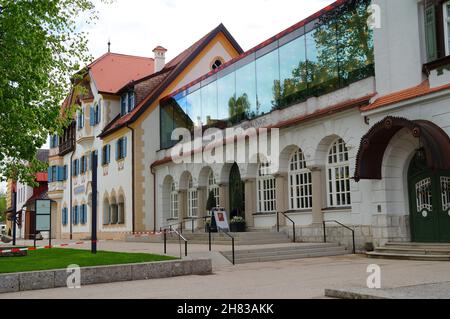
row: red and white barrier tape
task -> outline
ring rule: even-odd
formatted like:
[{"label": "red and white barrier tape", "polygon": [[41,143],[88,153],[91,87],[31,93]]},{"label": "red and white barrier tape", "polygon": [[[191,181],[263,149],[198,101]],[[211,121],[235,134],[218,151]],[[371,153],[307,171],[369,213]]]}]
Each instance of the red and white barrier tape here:
[{"label": "red and white barrier tape", "polygon": [[[34,251],[44,249],[58,248],[62,248],[71,246],[82,245],[88,242],[78,242],[76,243],[69,244],[65,244],[46,246],[36,247],[20,248],[16,248],[5,250],[1,250],[0,248],[0,255],[6,253],[15,253],[23,251]],[[91,242],[90,240],[89,243]]]},{"label": "red and white barrier tape", "polygon": [[[137,237],[148,236],[156,236],[163,235],[164,233],[164,231],[160,232],[126,232],[121,234],[123,234]],[[175,231],[171,231],[167,230],[166,233],[167,234],[175,233]]]}]

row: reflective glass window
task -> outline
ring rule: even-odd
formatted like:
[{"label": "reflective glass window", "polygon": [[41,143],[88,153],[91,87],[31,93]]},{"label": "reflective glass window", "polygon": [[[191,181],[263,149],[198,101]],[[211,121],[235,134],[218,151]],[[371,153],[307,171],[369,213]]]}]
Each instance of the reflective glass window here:
[{"label": "reflective glass window", "polygon": [[202,121],[203,125],[207,125],[208,126],[212,125],[217,122],[219,118],[218,114],[217,97],[217,81],[215,81],[205,86],[201,89],[202,107]]},{"label": "reflective glass window", "polygon": [[257,93],[257,109],[256,111],[257,115],[267,114],[277,107],[280,93],[280,77],[278,49],[277,49],[261,57],[256,60]]},{"label": "reflective glass window", "polygon": [[285,106],[305,99],[307,95],[307,83],[308,77],[306,63],[306,47],[305,36],[302,36],[286,44],[279,49],[280,53],[280,72],[281,84],[279,88],[279,92],[280,106]]},{"label": "reflective glass window", "polygon": [[235,73],[233,72],[223,77],[218,79],[218,118],[225,121],[229,119],[231,113],[234,109],[234,103],[236,95]]},{"label": "reflective glass window", "polygon": [[230,123],[237,123],[243,120],[255,117],[257,112],[256,101],[256,84],[255,65],[254,61],[236,70],[236,95],[234,103],[234,109],[229,108],[231,112],[230,117]]},{"label": "reflective glass window", "polygon": [[201,93],[200,89],[195,91],[187,95],[186,106],[187,114],[194,126],[195,127],[200,127],[203,125],[202,120],[201,94]]}]

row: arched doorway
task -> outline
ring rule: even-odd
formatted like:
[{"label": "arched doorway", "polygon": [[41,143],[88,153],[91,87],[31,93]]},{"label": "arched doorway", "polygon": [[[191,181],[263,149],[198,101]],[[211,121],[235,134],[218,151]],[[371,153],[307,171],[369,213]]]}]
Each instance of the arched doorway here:
[{"label": "arched doorway", "polygon": [[240,216],[245,218],[245,185],[241,178],[240,171],[238,166],[235,162],[231,169],[230,174],[229,184],[230,212],[230,219],[236,216]]},{"label": "arched doorway", "polygon": [[410,199],[410,210],[411,234],[413,242],[433,242],[437,243],[442,242],[450,243],[450,171],[436,170],[432,170],[427,167],[427,161],[425,153],[422,149],[417,151],[410,165],[408,173],[408,184]]}]

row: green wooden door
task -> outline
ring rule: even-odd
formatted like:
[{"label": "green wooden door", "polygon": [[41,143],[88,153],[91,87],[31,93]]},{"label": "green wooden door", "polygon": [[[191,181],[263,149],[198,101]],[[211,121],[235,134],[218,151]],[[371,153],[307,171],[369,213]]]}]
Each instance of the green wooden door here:
[{"label": "green wooden door", "polygon": [[433,243],[446,242],[450,242],[450,172],[432,171],[427,168],[423,152],[418,152],[414,158],[410,166],[408,176],[410,204],[410,215],[412,238],[413,242]]}]

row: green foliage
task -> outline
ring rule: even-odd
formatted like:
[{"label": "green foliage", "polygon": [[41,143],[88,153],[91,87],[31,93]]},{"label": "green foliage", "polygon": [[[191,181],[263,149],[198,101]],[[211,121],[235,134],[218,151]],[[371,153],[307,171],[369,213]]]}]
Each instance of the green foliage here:
[{"label": "green foliage", "polygon": [[4,218],[5,218],[4,212],[5,212],[7,208],[6,205],[6,195],[4,194],[0,194],[0,222],[4,222]]},{"label": "green foliage", "polygon": [[232,218],[230,222],[232,224],[244,224],[246,223],[244,218],[240,216],[236,216]]},{"label": "green foliage", "polygon": [[35,172],[46,170],[46,164],[38,161],[36,157],[37,150],[45,144],[48,136],[62,131],[69,123],[75,109],[75,105],[69,105],[65,112],[61,112],[61,106],[64,99],[73,87],[77,85],[80,75],[73,77],[80,69],[81,64],[86,65],[91,59],[87,47],[86,33],[81,31],[86,24],[96,21],[96,14],[92,0],[52,0],[40,1],[18,0],[0,0],[0,93],[0,173],[2,181],[9,178],[33,185]]},{"label": "green foliage", "polygon": [[207,211],[210,211],[217,206],[216,203],[216,199],[213,191],[210,191],[208,197],[206,208]]}]

